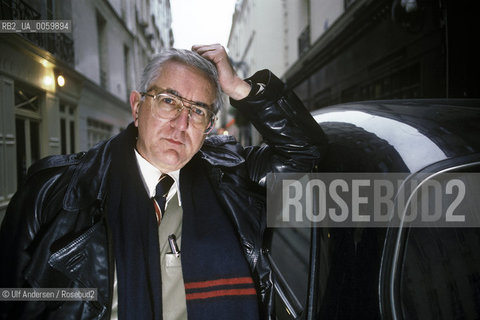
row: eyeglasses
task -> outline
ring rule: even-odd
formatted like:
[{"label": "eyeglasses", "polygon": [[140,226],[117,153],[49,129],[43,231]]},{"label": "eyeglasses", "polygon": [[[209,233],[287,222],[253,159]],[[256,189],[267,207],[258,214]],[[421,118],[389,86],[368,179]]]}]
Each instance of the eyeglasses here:
[{"label": "eyeglasses", "polygon": [[[204,130],[204,134],[208,134],[212,129],[216,120],[216,115],[209,109],[214,107],[203,103],[190,100],[169,92],[165,89],[161,88],[162,92],[157,94],[150,94],[146,92],[140,92],[141,96],[148,96],[153,99],[152,110],[153,116],[158,119],[164,119],[171,120],[177,118],[184,109],[188,109],[188,113],[191,123],[195,128]],[[190,104],[190,106],[185,106],[184,103]]]}]

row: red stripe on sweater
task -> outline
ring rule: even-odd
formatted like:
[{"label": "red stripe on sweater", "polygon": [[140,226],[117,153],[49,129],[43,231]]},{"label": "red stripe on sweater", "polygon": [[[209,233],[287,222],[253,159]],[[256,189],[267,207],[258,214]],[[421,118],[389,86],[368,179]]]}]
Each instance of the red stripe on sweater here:
[{"label": "red stripe on sweater", "polygon": [[206,281],[194,282],[190,282],[185,284],[185,289],[187,290],[189,289],[204,288],[216,286],[227,285],[248,284],[253,284],[253,282],[252,278],[248,277],[242,277],[238,278],[231,278],[214,280]]},{"label": "red stripe on sweater", "polygon": [[242,295],[256,295],[256,293],[255,289],[251,288],[246,288],[248,289],[237,289],[219,290],[206,292],[192,293],[186,294],[186,300],[205,299],[209,298],[225,296]]}]

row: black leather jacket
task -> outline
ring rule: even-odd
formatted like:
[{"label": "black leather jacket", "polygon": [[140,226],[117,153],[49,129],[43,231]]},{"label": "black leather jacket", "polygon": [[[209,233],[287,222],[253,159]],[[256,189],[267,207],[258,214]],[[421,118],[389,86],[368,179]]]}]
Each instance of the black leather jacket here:
[{"label": "black leather jacket", "polygon": [[[50,156],[30,167],[28,181],[16,194],[10,203],[0,231],[0,288],[25,288],[29,287],[48,288],[98,288],[98,301],[41,302],[37,301],[1,302],[0,318],[29,319],[47,318],[64,319],[109,319],[113,288],[113,256],[109,228],[105,218],[111,140],[115,137],[83,153],[65,156]],[[268,71],[264,70],[250,78],[253,83],[263,83],[267,86],[261,94],[252,94],[240,101],[231,101],[233,105],[249,118],[263,136],[266,142],[263,146],[243,148],[230,136],[215,136],[207,138],[200,152],[202,159],[207,162],[208,174],[226,210],[231,216],[256,283],[266,319],[273,316],[273,279],[262,237],[266,228],[265,205],[265,177],[268,172],[310,172],[324,153],[325,139],[321,130],[296,96],[285,88],[282,82]],[[130,126],[123,134],[130,134],[134,127]]]}]

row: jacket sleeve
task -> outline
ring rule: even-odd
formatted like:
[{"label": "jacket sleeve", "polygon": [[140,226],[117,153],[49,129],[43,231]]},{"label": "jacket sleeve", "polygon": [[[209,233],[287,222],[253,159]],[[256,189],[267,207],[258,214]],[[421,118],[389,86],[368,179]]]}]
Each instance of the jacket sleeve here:
[{"label": "jacket sleeve", "polygon": [[230,100],[231,104],[249,119],[263,137],[265,143],[259,147],[249,147],[245,149],[245,158],[250,178],[264,187],[267,173],[298,172],[310,172],[314,170],[324,155],[327,143],[325,135],[298,97],[284,85],[284,83],[268,70],[261,70],[246,80],[259,85],[254,86],[264,90],[260,93],[252,92],[245,98],[241,100]]},{"label": "jacket sleeve", "polygon": [[[6,213],[1,225],[0,232],[0,288],[27,288],[35,286],[27,277],[34,267],[31,263],[34,255],[38,252],[36,240],[37,235],[42,232],[42,225],[47,224],[48,217],[44,216],[43,212],[45,207],[51,207],[53,203],[58,203],[58,201],[52,201],[52,197],[61,197],[62,191],[57,188],[55,183],[65,170],[65,168],[51,168],[49,162],[55,162],[54,157],[50,157],[41,160],[29,169],[29,176],[24,184],[15,194],[9,203]],[[24,312],[23,308],[24,302],[15,302],[1,301],[0,306],[0,319],[20,318],[20,314]]]}]

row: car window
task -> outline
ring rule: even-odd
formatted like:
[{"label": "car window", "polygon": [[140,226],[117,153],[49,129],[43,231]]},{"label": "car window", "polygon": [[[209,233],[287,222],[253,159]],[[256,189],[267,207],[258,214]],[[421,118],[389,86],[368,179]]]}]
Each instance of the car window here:
[{"label": "car window", "polygon": [[[377,319],[381,316],[378,313],[378,275],[383,244],[385,237],[385,229],[367,228],[317,228],[318,262],[318,268],[314,281],[316,287],[314,300],[311,304],[313,319],[341,319],[362,318]],[[312,234],[313,229],[291,228],[275,228],[272,233],[270,258],[277,278],[278,288],[276,286],[276,305],[277,319],[302,319],[306,313],[307,297],[309,290],[309,277],[311,261],[310,255]]]},{"label": "car window", "polygon": [[317,282],[319,286],[316,301],[315,319],[381,319],[378,308],[378,278],[385,235],[385,228],[319,228],[319,266]]},{"label": "car window", "polygon": [[480,230],[475,228],[411,228],[409,232],[406,247],[403,266],[400,278],[400,295],[402,312],[405,319],[480,319]]},{"label": "car window", "polygon": [[[444,225],[440,227],[412,228],[405,230],[405,241],[397,280],[400,311],[404,319],[480,319],[480,228],[458,227],[453,228]],[[467,179],[463,173],[457,171],[458,176],[467,183],[466,188],[479,188],[477,186],[468,185],[469,181],[476,181]],[[468,167],[469,172],[479,172],[479,166]],[[477,212],[468,212],[478,216],[480,212],[480,206],[477,202],[476,208]]]},{"label": "car window", "polygon": [[277,319],[294,319],[303,312],[306,304],[310,258],[310,237],[311,229],[307,228],[276,228],[271,230],[270,253],[269,257],[275,274],[276,280],[275,294],[277,314]]}]

